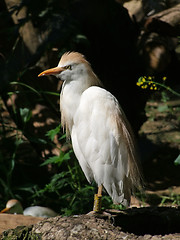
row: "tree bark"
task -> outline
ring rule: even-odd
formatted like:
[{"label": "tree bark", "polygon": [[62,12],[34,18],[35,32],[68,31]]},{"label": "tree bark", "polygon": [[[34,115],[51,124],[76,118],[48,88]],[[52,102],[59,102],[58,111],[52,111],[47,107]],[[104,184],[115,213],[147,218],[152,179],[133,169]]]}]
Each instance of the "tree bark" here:
[{"label": "tree bark", "polygon": [[154,18],[158,18],[162,21],[166,22],[172,25],[172,26],[176,26],[176,25],[180,24],[180,4],[177,4],[177,5],[171,8],[165,10],[153,15]]},{"label": "tree bark", "polygon": [[[32,21],[30,20],[29,20],[25,22],[19,29],[20,36],[22,37],[24,43],[32,55],[33,54],[37,51],[38,46],[39,48],[40,42],[38,32],[33,25]],[[28,17],[27,14],[27,7],[23,6],[19,11],[14,11],[12,15],[13,22],[16,24],[19,24],[20,22],[20,21],[24,20]],[[11,12],[13,8],[20,6],[20,5],[22,1],[20,0],[5,0],[6,5],[9,12]]]}]

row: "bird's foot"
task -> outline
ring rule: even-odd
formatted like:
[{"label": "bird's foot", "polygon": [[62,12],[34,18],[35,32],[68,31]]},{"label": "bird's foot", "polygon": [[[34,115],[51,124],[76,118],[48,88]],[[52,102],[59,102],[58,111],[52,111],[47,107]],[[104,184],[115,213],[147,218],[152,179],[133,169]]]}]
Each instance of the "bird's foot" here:
[{"label": "bird's foot", "polygon": [[90,212],[86,214],[89,216],[94,216],[100,218],[104,218],[102,219],[107,218],[109,219],[113,216],[111,214],[105,211],[98,212],[94,211],[90,211]]}]

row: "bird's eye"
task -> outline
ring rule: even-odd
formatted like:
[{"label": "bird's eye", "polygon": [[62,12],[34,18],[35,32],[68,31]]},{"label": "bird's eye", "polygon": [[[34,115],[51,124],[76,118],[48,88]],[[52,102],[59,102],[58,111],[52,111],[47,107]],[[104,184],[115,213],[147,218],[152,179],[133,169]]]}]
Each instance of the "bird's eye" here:
[{"label": "bird's eye", "polygon": [[68,65],[64,67],[67,71],[67,69],[71,70],[72,69],[71,65]]}]

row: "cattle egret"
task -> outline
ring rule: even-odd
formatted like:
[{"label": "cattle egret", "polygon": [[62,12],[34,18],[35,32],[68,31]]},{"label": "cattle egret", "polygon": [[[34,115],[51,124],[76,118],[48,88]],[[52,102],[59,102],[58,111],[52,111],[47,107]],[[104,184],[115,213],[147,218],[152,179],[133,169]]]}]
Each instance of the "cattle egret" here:
[{"label": "cattle egret", "polygon": [[[54,75],[62,80],[63,82],[60,98],[61,122],[63,127],[71,137],[73,149],[81,167],[89,183],[94,179],[98,186],[98,194],[95,195],[95,199],[101,198],[103,187],[111,197],[114,203],[120,203],[127,207],[130,203],[131,192],[135,188],[139,188],[141,180],[136,154],[134,141],[130,127],[124,113],[115,97],[109,92],[103,88],[101,82],[93,71],[89,63],[82,54],[75,52],[66,52],[61,58],[57,67],[46,70],[39,74],[38,76]],[[94,212],[101,212],[100,206],[94,205]],[[97,205],[101,205],[98,201]]]},{"label": "cattle egret", "polygon": [[5,207],[0,213],[5,213],[18,214],[22,214],[26,216],[43,217],[54,217],[58,215],[58,214],[51,209],[46,207],[38,206],[32,206],[27,208],[23,211],[22,205],[21,204],[18,200],[14,199],[12,199],[8,201],[6,205],[6,209]]}]

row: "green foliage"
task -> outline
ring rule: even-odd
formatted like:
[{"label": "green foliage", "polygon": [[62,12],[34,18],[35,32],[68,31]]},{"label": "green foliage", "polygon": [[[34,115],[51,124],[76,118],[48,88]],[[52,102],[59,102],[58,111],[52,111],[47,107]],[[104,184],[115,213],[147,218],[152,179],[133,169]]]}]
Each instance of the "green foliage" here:
[{"label": "green foliage", "polygon": [[[4,201],[6,201],[11,198],[19,198],[17,192],[20,188],[14,184],[14,172],[16,167],[16,163],[17,153],[19,148],[24,142],[22,131],[26,124],[31,118],[32,114],[30,109],[24,108],[20,108],[19,110],[23,125],[22,130],[19,129],[15,127],[13,127],[6,122],[2,116],[1,119],[1,126],[3,126],[0,130],[0,140],[1,138],[0,147],[1,145],[0,152],[0,190],[1,194],[3,197]],[[24,191],[29,191],[33,187],[31,186],[27,189],[28,188],[22,190]]]},{"label": "green foliage", "polygon": [[59,205],[58,209],[57,209],[60,214],[68,215],[85,213],[91,210],[93,205],[93,192],[94,188],[91,186],[86,184],[82,187],[80,183],[80,179],[76,179],[78,178],[75,174],[79,173],[79,166],[75,166],[72,168],[68,170],[70,171],[64,171],[58,174],[55,174],[52,178],[49,184],[46,185],[44,189],[41,190],[37,193],[42,196],[46,195],[48,193],[56,193],[56,200],[58,201]]},{"label": "green foliage", "polygon": [[32,113],[30,109],[26,108],[20,108],[19,111],[20,111],[20,115],[22,119],[23,122],[26,123],[31,119]]},{"label": "green foliage", "polygon": [[158,111],[159,112],[164,112],[169,110],[169,109],[168,105],[160,105],[160,107],[159,105],[157,109]]},{"label": "green foliage", "polygon": [[174,164],[176,165],[180,165],[180,155],[175,159]]},{"label": "green foliage", "polygon": [[121,204],[113,204],[111,197],[108,195],[103,194],[102,199],[102,210],[110,209],[123,210],[127,208],[125,207]]},{"label": "green foliage", "polygon": [[73,151],[70,151],[66,153],[65,153],[62,151],[61,150],[59,156],[55,156],[51,157],[48,159],[43,163],[40,165],[43,166],[49,164],[57,164],[58,167],[60,167],[63,162],[70,159],[70,153]]},{"label": "green foliage", "polygon": [[169,100],[170,100],[170,98],[167,93],[166,91],[162,91],[161,94],[161,101],[165,103]]},{"label": "green foliage", "polygon": [[57,126],[55,129],[49,130],[46,134],[46,136],[50,138],[51,141],[53,141],[56,134],[58,134],[60,131],[61,125]]},{"label": "green foliage", "polygon": [[[12,85],[19,85],[27,88],[31,91],[37,94],[38,95],[40,95],[39,91],[38,91],[32,87],[26,84],[21,82],[15,82],[17,81],[9,83]],[[8,93],[9,95],[14,93],[14,92],[10,93],[11,92]],[[16,92],[16,93],[20,93],[18,92]]]},{"label": "green foliage", "polygon": [[178,194],[171,193],[170,196],[161,196],[162,200],[161,201],[160,206],[163,206],[167,204],[171,204],[171,206],[179,206],[180,204],[180,195]]},{"label": "green foliage", "polygon": [[[57,211],[61,214],[68,215],[83,213],[90,211],[93,205],[93,201],[94,187],[86,183],[86,181],[78,162],[73,153],[72,148],[68,152],[64,152],[60,150],[59,156],[53,156],[44,161],[45,162],[40,165],[43,166],[50,164],[55,165],[58,169],[58,173],[54,174],[51,178],[50,182],[45,185],[45,187],[36,192],[36,194],[32,197],[36,198],[37,196],[43,198],[47,196],[47,194],[51,194],[55,195],[56,201],[58,201],[58,207]],[[60,125],[53,129],[49,131],[46,134],[52,142],[55,136],[55,135],[59,133],[60,129]],[[62,134],[59,139],[63,140],[66,136]]]}]

